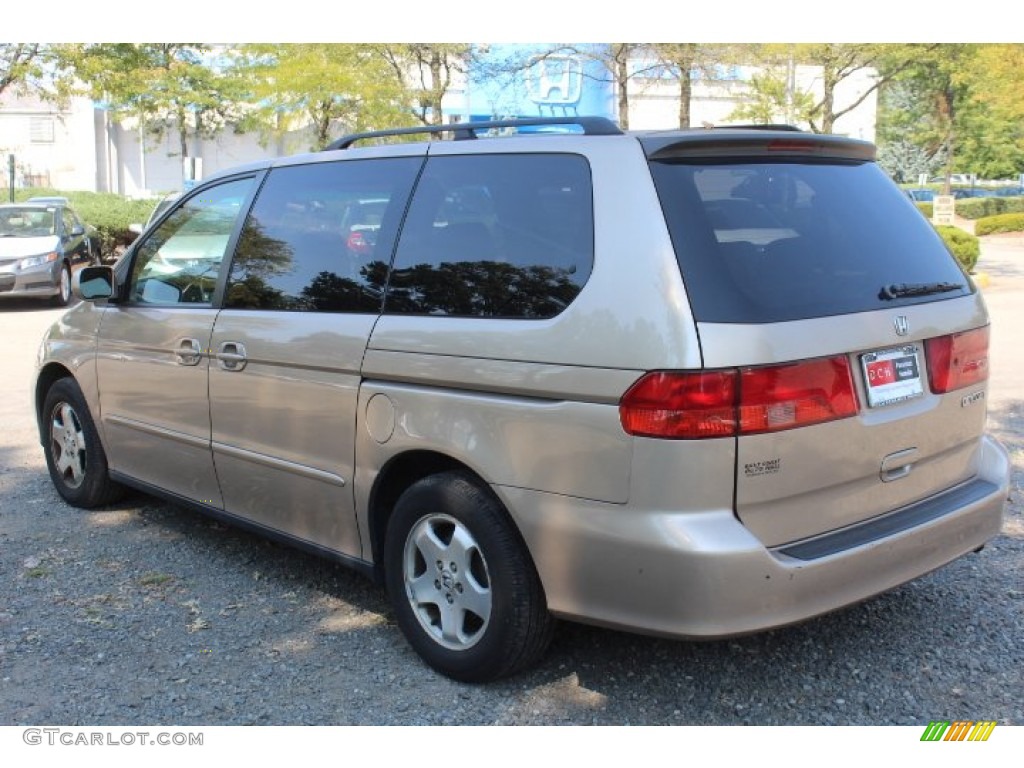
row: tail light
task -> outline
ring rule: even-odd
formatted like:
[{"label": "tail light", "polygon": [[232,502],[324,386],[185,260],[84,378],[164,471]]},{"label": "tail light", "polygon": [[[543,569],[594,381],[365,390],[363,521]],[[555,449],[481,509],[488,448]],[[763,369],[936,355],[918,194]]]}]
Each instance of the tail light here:
[{"label": "tail light", "polygon": [[988,379],[989,326],[985,326],[970,331],[929,339],[925,343],[928,370],[931,391],[937,395],[983,382]]},{"label": "tail light", "polygon": [[772,366],[714,371],[648,373],[635,383],[620,400],[620,420],[625,431],[631,435],[675,439],[694,439],[778,431],[849,417],[857,413],[858,406],[848,362],[844,355]]},{"label": "tail light", "polygon": [[348,249],[354,253],[364,256],[372,253],[372,246],[368,241],[363,232],[358,230],[349,233],[346,244]]}]

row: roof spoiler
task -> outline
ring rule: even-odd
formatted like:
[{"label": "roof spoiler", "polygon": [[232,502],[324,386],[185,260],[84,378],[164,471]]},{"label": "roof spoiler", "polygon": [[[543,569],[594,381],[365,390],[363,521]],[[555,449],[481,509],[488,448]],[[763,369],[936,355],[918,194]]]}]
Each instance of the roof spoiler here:
[{"label": "roof spoiler", "polygon": [[796,136],[792,130],[733,127],[666,136],[651,136],[639,138],[649,161],[679,161],[736,158],[795,157],[846,160],[862,162],[876,160],[876,146],[870,142],[839,136],[801,132]]}]

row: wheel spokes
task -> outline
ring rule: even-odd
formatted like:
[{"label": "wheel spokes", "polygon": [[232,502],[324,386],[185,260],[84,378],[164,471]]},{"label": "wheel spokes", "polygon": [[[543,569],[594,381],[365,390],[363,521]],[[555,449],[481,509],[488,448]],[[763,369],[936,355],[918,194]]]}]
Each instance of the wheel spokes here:
[{"label": "wheel spokes", "polygon": [[83,480],[86,472],[85,437],[84,432],[72,407],[66,401],[54,409],[51,425],[50,444],[54,466],[68,486],[77,487]]},{"label": "wheel spokes", "polygon": [[491,608],[491,594],[489,589],[478,584],[473,576],[467,573],[467,577],[460,582],[463,586],[460,603],[463,608],[476,616],[485,623],[489,619]]},{"label": "wheel spokes", "polygon": [[492,606],[489,579],[483,555],[471,532],[462,523],[446,515],[434,515],[423,519],[412,529],[407,540],[405,555],[405,578],[407,597],[420,623],[436,640],[450,649],[461,650],[471,647],[481,638],[489,620]]},{"label": "wheel spokes", "polygon": [[434,526],[428,523],[420,526],[415,534],[414,543],[426,564],[428,573],[439,561],[443,562],[447,545],[440,539],[435,531]]}]

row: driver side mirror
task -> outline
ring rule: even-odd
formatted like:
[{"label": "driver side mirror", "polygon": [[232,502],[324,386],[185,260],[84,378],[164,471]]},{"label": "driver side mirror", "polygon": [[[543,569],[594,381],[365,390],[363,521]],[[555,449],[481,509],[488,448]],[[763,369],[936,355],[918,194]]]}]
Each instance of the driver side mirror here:
[{"label": "driver side mirror", "polygon": [[113,268],[109,266],[86,266],[75,273],[72,280],[72,290],[76,297],[85,300],[93,301],[103,299],[108,299],[114,296],[116,292],[116,280]]}]

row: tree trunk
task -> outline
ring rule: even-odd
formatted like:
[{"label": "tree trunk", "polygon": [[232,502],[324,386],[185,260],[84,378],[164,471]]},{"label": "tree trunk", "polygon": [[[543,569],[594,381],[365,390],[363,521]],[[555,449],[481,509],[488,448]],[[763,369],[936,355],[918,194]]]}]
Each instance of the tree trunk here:
[{"label": "tree trunk", "polygon": [[692,72],[695,56],[696,44],[682,44],[680,53],[673,62],[679,69],[679,128],[684,129],[690,128],[691,118],[690,104],[692,96]]},{"label": "tree trunk", "polygon": [[939,93],[939,111],[946,123],[946,131],[945,142],[946,156],[942,194],[951,195],[951,175],[954,164],[954,153],[955,131],[954,127],[955,109],[954,103],[955,95],[951,83]]},{"label": "tree trunk", "polygon": [[615,77],[617,82],[618,102],[618,110],[619,126],[621,130],[625,131],[629,130],[629,104],[628,89],[629,75],[627,63],[628,58],[624,52],[621,57],[617,57],[615,61]]},{"label": "tree trunk", "polygon": [[329,104],[322,104],[317,107],[312,115],[316,132],[316,143],[317,149],[323,149],[330,141],[330,132],[331,112]]},{"label": "tree trunk", "polygon": [[202,112],[196,111],[194,116],[195,122],[195,127],[193,135],[193,150],[197,158],[201,156],[202,152],[202,135],[203,131],[202,122]]},{"label": "tree trunk", "polygon": [[834,109],[834,100],[835,90],[837,83],[837,73],[831,65],[827,64],[823,67],[823,95],[821,119],[821,133],[826,134],[833,134],[835,118]]},{"label": "tree trunk", "polygon": [[446,84],[442,84],[441,72],[442,66],[441,55],[438,51],[433,51],[429,62],[431,77],[430,89],[431,105],[431,124],[437,126],[443,124],[443,117],[442,102]]},{"label": "tree trunk", "polygon": [[176,116],[178,124],[179,138],[181,156],[184,160],[188,156],[187,131],[186,116],[183,109],[179,109]]}]

